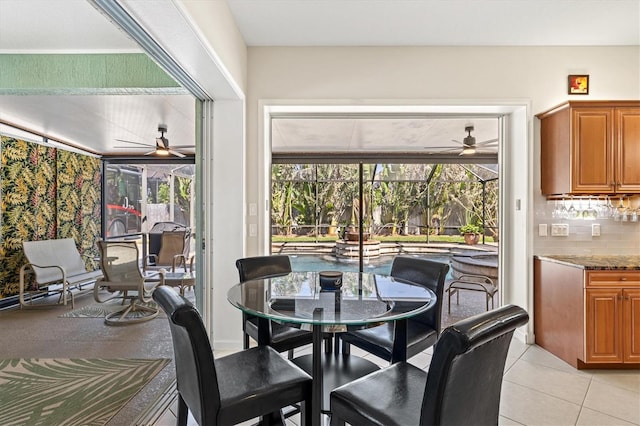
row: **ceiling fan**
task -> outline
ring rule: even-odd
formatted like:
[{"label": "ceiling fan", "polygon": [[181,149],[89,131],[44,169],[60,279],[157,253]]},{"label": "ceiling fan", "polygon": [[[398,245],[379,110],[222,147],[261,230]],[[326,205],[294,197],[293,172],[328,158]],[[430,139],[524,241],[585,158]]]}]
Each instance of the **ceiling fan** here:
[{"label": "ceiling fan", "polygon": [[461,145],[462,145],[462,150],[458,155],[470,155],[475,154],[477,149],[481,149],[483,147],[497,143],[499,139],[497,138],[488,140],[481,142],[476,142],[476,138],[470,134],[474,130],[474,126],[470,124],[465,126],[465,131],[467,132],[467,136],[461,142],[454,139],[452,141]]},{"label": "ceiling fan", "polygon": [[[176,149],[185,148],[195,148],[195,145],[186,145],[174,146],[172,150],[169,144],[169,140],[164,136],[167,131],[167,124],[158,124],[158,130],[160,133],[160,137],[156,138],[155,145],[136,142],[126,140],[116,139],[118,141],[131,144],[149,147],[155,147],[155,149],[144,154],[145,155],[167,156],[171,155],[183,158],[186,155]],[[116,146],[113,148],[122,149],[129,149],[132,147],[126,146]]]}]

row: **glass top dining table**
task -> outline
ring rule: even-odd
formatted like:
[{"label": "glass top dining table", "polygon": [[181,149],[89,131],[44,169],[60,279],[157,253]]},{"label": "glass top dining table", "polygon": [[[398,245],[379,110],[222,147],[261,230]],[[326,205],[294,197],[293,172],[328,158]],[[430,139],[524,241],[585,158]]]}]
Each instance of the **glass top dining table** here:
[{"label": "glass top dining table", "polygon": [[339,354],[336,347],[336,353],[323,353],[321,346],[324,333],[331,332],[338,333],[357,328],[365,328],[392,321],[396,324],[392,362],[406,361],[406,319],[431,309],[435,305],[436,295],[428,288],[386,275],[354,272],[342,272],[341,286],[337,289],[326,290],[321,287],[318,271],[291,273],[266,279],[259,279],[238,283],[229,290],[227,297],[230,303],[245,313],[258,317],[258,345],[269,344],[269,321],[274,320],[282,323],[299,324],[301,328],[310,328],[313,333],[313,354],[297,357],[292,361],[314,377],[313,388],[312,415],[314,424],[321,424],[321,413],[329,413],[329,392],[336,387],[379,369],[372,361],[345,353]]}]

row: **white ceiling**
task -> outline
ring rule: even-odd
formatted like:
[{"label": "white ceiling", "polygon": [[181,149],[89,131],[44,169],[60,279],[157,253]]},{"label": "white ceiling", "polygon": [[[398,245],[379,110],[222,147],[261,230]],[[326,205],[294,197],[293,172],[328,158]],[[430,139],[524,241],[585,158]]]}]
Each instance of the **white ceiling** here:
[{"label": "white ceiling", "polygon": [[636,0],[227,0],[247,44],[251,46],[345,46],[462,45],[640,45],[640,2]]},{"label": "white ceiling", "polygon": [[[640,0],[323,0],[227,0],[248,46],[393,45],[640,45]],[[187,95],[47,96],[29,95],[25,96],[0,96],[0,118],[57,139],[79,145],[100,153],[113,152],[118,139],[153,144],[159,123],[167,123],[171,145],[193,145],[195,113],[193,98]],[[0,0],[0,53],[92,53],[142,52],[126,34],[114,26],[87,0]],[[358,142],[349,137],[353,148],[377,150],[385,146],[421,145],[425,142],[417,136],[416,131],[407,130],[402,138],[367,138]],[[309,131],[306,137],[329,141],[345,140],[346,136],[322,137],[307,124],[299,123],[299,127],[281,127],[283,150],[300,145],[291,138],[303,126]],[[462,140],[465,135],[462,122],[452,122],[450,130],[440,129],[434,140],[441,144],[452,139]],[[494,137],[483,133],[479,124],[474,134],[479,142]],[[409,127],[425,129],[426,123],[405,123]],[[364,135],[371,123],[357,131]],[[386,135],[385,123],[377,130]],[[129,152],[147,152],[146,147]],[[178,0],[152,0],[158,2]]]}]

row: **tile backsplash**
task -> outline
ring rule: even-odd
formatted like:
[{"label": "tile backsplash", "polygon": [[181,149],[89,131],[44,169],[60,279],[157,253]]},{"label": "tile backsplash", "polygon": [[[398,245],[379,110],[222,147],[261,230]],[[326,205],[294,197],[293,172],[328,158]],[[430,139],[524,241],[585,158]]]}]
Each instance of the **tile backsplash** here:
[{"label": "tile backsplash", "polygon": [[[594,220],[578,219],[563,219],[555,217],[554,211],[557,207],[556,201],[548,201],[541,197],[536,200],[535,207],[534,228],[532,232],[534,239],[534,254],[542,255],[559,254],[575,255],[586,254],[604,254],[635,255],[640,254],[640,221],[632,223],[630,215],[627,222],[616,221],[612,218],[599,218]],[[567,224],[569,229],[568,236],[551,236],[552,224]],[[539,224],[547,224],[547,236],[539,236]],[[592,236],[592,227],[594,223],[600,225],[600,236]],[[578,209],[584,210],[586,206],[579,206],[580,202],[576,200],[575,205]],[[571,203],[567,201],[566,206],[570,207]]]}]

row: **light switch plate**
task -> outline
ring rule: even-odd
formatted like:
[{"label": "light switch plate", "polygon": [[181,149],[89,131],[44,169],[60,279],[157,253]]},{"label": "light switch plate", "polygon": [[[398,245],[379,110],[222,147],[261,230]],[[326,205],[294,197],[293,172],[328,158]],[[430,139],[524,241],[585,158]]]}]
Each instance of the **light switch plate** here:
[{"label": "light switch plate", "polygon": [[551,227],[551,236],[568,236],[569,234],[569,225],[567,224],[552,224]]},{"label": "light switch plate", "polygon": [[592,230],[591,231],[591,235],[595,237],[601,235],[601,228],[600,224],[596,223],[593,223],[591,226]]},{"label": "light switch plate", "polygon": [[538,233],[538,235],[542,237],[546,237],[547,235],[548,230],[547,229],[547,224],[539,224]]}]

